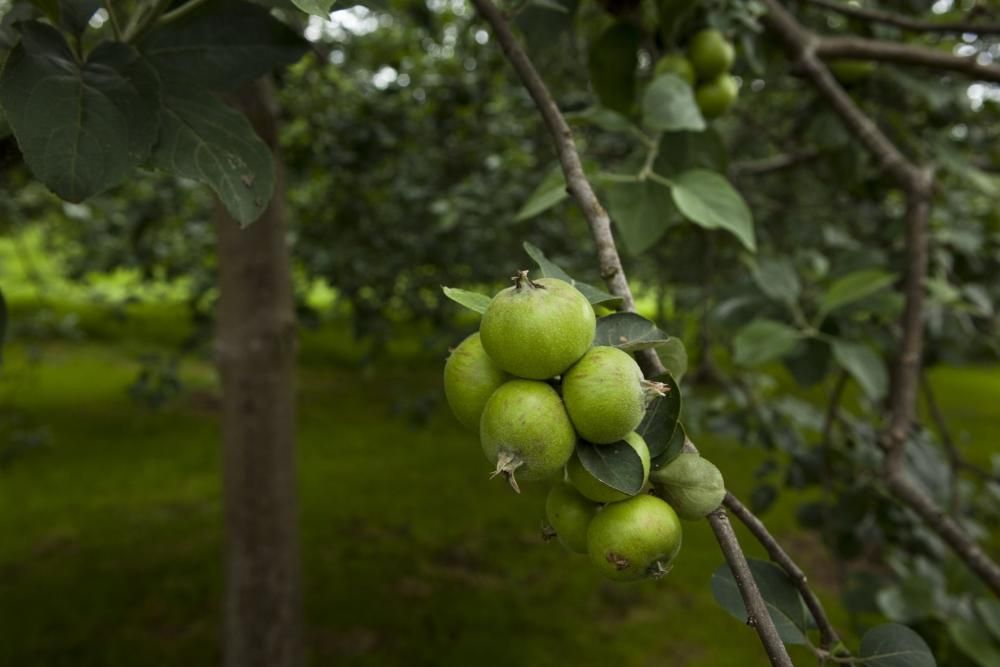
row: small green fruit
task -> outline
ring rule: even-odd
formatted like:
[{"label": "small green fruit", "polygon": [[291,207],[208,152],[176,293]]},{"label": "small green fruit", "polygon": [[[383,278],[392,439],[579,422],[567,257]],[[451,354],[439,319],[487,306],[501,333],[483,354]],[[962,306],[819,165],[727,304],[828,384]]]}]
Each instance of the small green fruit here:
[{"label": "small green fruit", "polygon": [[681,524],[674,510],[664,500],[645,494],[620,502],[607,505],[594,517],[588,530],[588,553],[595,566],[609,578],[621,581],[633,581],[650,577],[657,578],[666,573],[681,547],[682,535]]},{"label": "small green fruit", "polygon": [[515,491],[519,492],[515,473],[520,479],[535,480],[548,478],[561,471],[574,451],[576,435],[557,392],[548,383],[526,380],[511,380],[498,388],[489,398],[483,411],[480,424],[480,437],[483,450],[488,459],[496,464],[494,475],[504,474]]},{"label": "small green fruit", "polygon": [[841,83],[855,83],[868,78],[875,71],[875,64],[870,61],[845,59],[831,61],[828,65],[828,68]]},{"label": "small green fruit", "polygon": [[532,379],[547,379],[561,374],[590,348],[595,335],[596,321],[594,310],[582,293],[567,282],[553,278],[544,278],[534,281],[529,279],[526,271],[521,271],[515,279],[515,286],[503,290],[494,297],[483,315],[480,332],[483,346],[490,357],[503,369],[517,376]]},{"label": "small green fruit", "polygon": [[730,109],[737,99],[739,87],[734,77],[727,74],[723,74],[698,86],[695,91],[696,102],[703,116],[707,119],[716,118]]},{"label": "small green fruit", "polygon": [[657,63],[654,70],[654,78],[666,74],[673,74],[679,77],[693,87],[695,80],[695,72],[690,62],[683,55],[676,53],[664,55]]},{"label": "small green fruit", "polygon": [[546,515],[548,523],[554,530],[561,543],[568,549],[576,553],[587,553],[587,529],[599,506],[584,497],[568,483],[561,481],[550,489],[546,502]]},{"label": "small green fruit", "polygon": [[458,421],[468,428],[478,430],[482,411],[490,395],[502,384],[511,378],[489,358],[482,346],[479,333],[474,333],[462,341],[452,352],[446,361],[444,373],[444,387],[447,400]]},{"label": "small green fruit", "polygon": [[675,510],[680,517],[687,520],[695,520],[702,519],[721,505],[726,493],[723,476],[717,467],[709,461],[694,453],[682,453],[667,465],[651,473],[650,478],[653,483],[662,493],[664,498]]},{"label": "small green fruit", "polygon": [[[618,502],[627,499],[630,495],[612,488],[592,475],[583,465],[577,456],[572,456],[567,464],[567,471],[570,481],[583,496],[591,500],[602,503]],[[642,463],[644,473],[643,482],[643,487],[650,476],[650,454],[646,442],[637,432],[630,432],[624,439],[638,454]]]},{"label": "small green fruit", "polygon": [[719,31],[712,29],[705,29],[695,34],[689,42],[687,56],[699,80],[711,79],[730,70],[735,59],[735,50],[732,44]]},{"label": "small green fruit", "polygon": [[583,439],[596,444],[608,444],[621,440],[638,426],[643,417],[645,409],[645,397],[642,371],[631,356],[620,349],[608,346],[596,346],[589,351],[564,375],[562,389],[566,407],[575,428]]}]

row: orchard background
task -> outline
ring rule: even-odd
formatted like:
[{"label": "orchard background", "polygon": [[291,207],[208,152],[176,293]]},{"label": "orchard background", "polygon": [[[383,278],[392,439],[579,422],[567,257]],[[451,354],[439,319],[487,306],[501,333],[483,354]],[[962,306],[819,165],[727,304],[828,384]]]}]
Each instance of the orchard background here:
[{"label": "orchard background", "polygon": [[[882,3],[829,0],[529,0],[521,2],[376,0],[355,5],[318,0],[37,0],[0,3],[0,182],[0,665],[648,665],[863,664],[876,667],[1000,665],[1000,330],[1000,63],[1000,5],[992,0]],[[446,351],[478,326],[478,316],[445,296],[477,308],[519,269],[576,279],[602,315],[618,309],[642,314],[638,359],[648,377],[668,372],[683,396],[680,420],[691,443],[721,467],[731,496],[710,521],[684,522],[684,547],[669,576],[629,586],[605,580],[583,560],[542,539],[546,484],[524,484],[520,496],[493,479],[475,438],[448,414],[440,384]],[[675,61],[705,28],[719,30],[735,47],[736,104],[710,106]]]}]

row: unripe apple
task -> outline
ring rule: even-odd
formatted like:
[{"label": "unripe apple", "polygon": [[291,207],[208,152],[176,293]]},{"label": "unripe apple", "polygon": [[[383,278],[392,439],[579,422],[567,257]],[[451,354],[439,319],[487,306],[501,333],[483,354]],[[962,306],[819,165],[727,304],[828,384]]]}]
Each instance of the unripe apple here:
[{"label": "unripe apple", "polygon": [[496,364],[506,371],[519,377],[540,380],[560,375],[583,355],[592,345],[596,329],[596,318],[593,308],[583,294],[567,282],[554,278],[544,278],[534,281],[529,279],[525,270],[515,278],[515,286],[503,290],[495,296],[484,313],[480,333],[483,347]]},{"label": "unripe apple", "polygon": [[699,80],[711,79],[730,70],[735,58],[735,49],[722,33],[713,29],[706,29],[700,31],[693,36],[688,45],[688,58]]},{"label": "unripe apple", "polygon": [[486,457],[496,465],[494,476],[504,474],[514,490],[520,492],[516,479],[529,480],[546,479],[560,472],[574,451],[577,437],[559,395],[548,383],[536,381],[516,379],[503,384],[490,396],[483,410],[480,425],[481,444]]},{"label": "unripe apple", "polygon": [[669,571],[672,561],[681,549],[682,531],[680,521],[671,506],[659,498],[646,494],[604,506],[591,522],[588,531],[588,553],[595,566],[609,578],[621,581],[632,581],[647,578],[657,578]]},{"label": "unripe apple", "polygon": [[609,444],[622,439],[636,428],[643,418],[646,402],[642,372],[635,360],[626,352],[610,346],[598,346],[591,349],[564,374],[562,387],[563,399],[574,426],[583,439],[596,444]]},{"label": "unripe apple", "polygon": [[568,549],[576,553],[587,553],[587,529],[599,506],[583,496],[567,482],[561,481],[551,487],[546,500],[546,518],[561,543]]},{"label": "unripe apple", "polygon": [[699,85],[695,91],[696,102],[703,116],[707,119],[713,119],[723,114],[733,106],[738,96],[739,87],[734,77],[727,74],[722,74]]},{"label": "unripe apple", "polygon": [[469,429],[478,430],[483,409],[490,395],[501,385],[512,378],[491,360],[482,346],[479,333],[474,333],[462,341],[452,352],[446,361],[444,373],[444,387],[447,400],[458,421]]},{"label": "unripe apple", "polygon": [[672,53],[663,56],[657,63],[654,70],[654,78],[664,74],[673,74],[685,81],[689,85],[693,86],[695,81],[695,72],[690,62],[682,55],[678,53]]}]

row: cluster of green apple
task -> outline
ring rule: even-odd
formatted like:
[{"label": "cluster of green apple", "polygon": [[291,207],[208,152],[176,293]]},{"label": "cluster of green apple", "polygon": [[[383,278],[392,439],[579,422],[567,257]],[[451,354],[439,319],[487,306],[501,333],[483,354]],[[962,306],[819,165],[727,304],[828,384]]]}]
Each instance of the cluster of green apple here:
[{"label": "cluster of green apple", "polygon": [[[679,518],[697,519],[718,508],[725,493],[721,472],[697,454],[683,454],[652,472],[649,448],[637,429],[643,420],[648,400],[667,389],[663,384],[646,381],[632,355],[616,347],[595,344],[596,313],[584,295],[569,283],[555,278],[530,279],[526,270],[514,277],[515,284],[495,295],[484,312],[479,330],[455,347],[445,364],[444,381],[446,397],[457,419],[465,426],[478,431],[483,451],[494,467],[493,476],[503,475],[515,491],[519,491],[518,480],[549,480],[554,483],[545,502],[550,531],[572,552],[587,553],[600,570],[615,580],[633,580],[664,575],[680,550],[682,532]],[[630,447],[641,460],[643,479],[633,494],[625,493],[592,473],[577,454],[580,446],[605,448]]]},{"label": "cluster of green apple", "polygon": [[703,116],[707,119],[712,119],[722,115],[731,108],[737,99],[739,87],[736,80],[730,73],[735,57],[735,49],[722,33],[713,29],[705,29],[694,34],[688,43],[686,54],[678,53],[666,54],[658,61],[654,71],[655,76],[667,73],[675,74],[694,88],[696,102]]}]

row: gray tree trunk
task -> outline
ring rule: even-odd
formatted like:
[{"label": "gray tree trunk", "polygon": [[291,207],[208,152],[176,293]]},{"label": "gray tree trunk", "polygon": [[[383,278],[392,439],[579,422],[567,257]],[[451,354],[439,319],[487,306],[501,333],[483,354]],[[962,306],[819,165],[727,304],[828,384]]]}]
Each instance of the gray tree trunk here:
[{"label": "gray tree trunk", "polygon": [[278,152],[274,98],[268,81],[261,81],[240,91],[234,102],[248,116],[258,134],[274,150],[277,175],[274,197],[260,218],[243,230],[219,203],[216,207],[220,296],[217,313],[217,362],[223,389],[223,421],[225,536],[224,664],[228,667],[297,667],[301,662],[300,577],[295,452],[295,372],[296,336],[289,252],[286,241],[283,167]]}]

